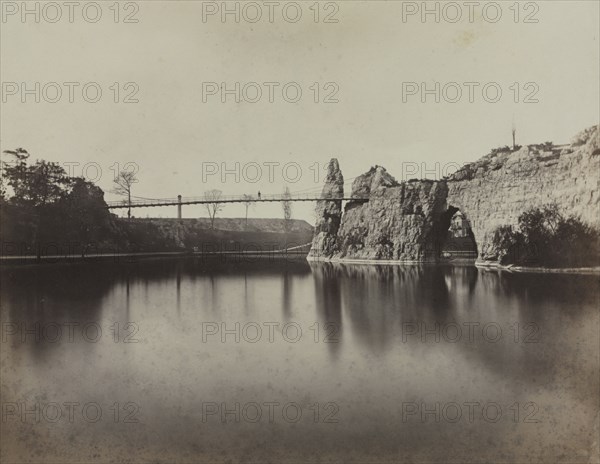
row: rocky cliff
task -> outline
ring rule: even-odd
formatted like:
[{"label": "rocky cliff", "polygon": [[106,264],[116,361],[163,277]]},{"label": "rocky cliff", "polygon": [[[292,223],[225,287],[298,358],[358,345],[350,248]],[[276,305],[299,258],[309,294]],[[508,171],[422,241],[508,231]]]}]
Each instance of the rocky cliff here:
[{"label": "rocky cliff", "polygon": [[[445,182],[419,181],[399,183],[382,166],[376,166],[366,173],[356,178],[353,183],[351,196],[354,200],[348,201],[342,214],[340,201],[323,200],[316,206],[319,217],[316,226],[316,232],[309,259],[340,259],[422,261],[435,260],[435,251],[439,236],[439,227],[447,215],[446,201],[447,189]],[[331,189],[327,182],[331,179],[338,193],[343,187],[343,179],[337,163],[332,161],[322,197],[326,198]],[[449,222],[444,224],[447,231]]]},{"label": "rocky cliff", "polygon": [[[316,206],[319,216],[309,260],[354,260],[434,261],[438,259],[452,215],[459,209],[470,223],[481,261],[493,259],[495,255],[491,241],[497,227],[507,225],[517,226],[518,216],[528,209],[554,203],[565,213],[578,216],[585,223],[600,231],[600,146],[598,125],[580,132],[567,146],[548,143],[527,146],[512,150],[508,147],[497,149],[475,162],[465,166],[450,177],[438,181],[420,180],[397,182],[383,167],[377,166],[357,178],[352,185],[352,197],[357,199],[348,202],[342,215],[340,201],[323,200]],[[322,198],[331,198],[332,191],[343,197],[343,178],[336,159],[331,161]]]},{"label": "rocky cliff", "polygon": [[555,203],[563,213],[579,216],[584,222],[600,230],[600,166],[599,127],[595,126],[587,129],[575,136],[570,144],[557,146],[550,143],[526,146],[516,151],[503,151],[490,154],[458,171],[448,179],[448,204],[461,210],[469,220],[479,251],[479,260],[487,260],[495,255],[491,241],[493,232],[498,226],[507,225],[516,226],[519,215],[528,209]]}]

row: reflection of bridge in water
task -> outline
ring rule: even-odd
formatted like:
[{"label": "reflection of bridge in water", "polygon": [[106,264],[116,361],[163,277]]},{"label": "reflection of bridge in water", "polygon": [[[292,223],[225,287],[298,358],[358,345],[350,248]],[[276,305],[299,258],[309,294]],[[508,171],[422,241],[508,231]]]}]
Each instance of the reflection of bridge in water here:
[{"label": "reflection of bridge in water", "polygon": [[149,207],[178,206],[178,217],[181,218],[181,205],[209,204],[242,203],[275,202],[308,202],[324,200],[339,201],[360,201],[364,202],[369,201],[368,196],[340,197],[333,196],[325,197],[315,193],[305,194],[295,194],[293,193],[289,195],[283,194],[262,194],[258,197],[246,195],[228,196],[222,196],[212,199],[204,197],[184,197],[180,196],[174,198],[126,200],[107,202],[108,209],[123,209]]}]

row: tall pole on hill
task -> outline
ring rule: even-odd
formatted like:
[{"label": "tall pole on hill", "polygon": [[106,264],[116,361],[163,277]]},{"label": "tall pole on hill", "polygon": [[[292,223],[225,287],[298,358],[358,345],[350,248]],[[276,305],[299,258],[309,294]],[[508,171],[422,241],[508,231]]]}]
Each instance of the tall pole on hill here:
[{"label": "tall pole on hill", "polygon": [[514,119],[514,115],[513,114],[512,127],[512,134],[513,150],[517,149],[516,148],[516,127]]}]

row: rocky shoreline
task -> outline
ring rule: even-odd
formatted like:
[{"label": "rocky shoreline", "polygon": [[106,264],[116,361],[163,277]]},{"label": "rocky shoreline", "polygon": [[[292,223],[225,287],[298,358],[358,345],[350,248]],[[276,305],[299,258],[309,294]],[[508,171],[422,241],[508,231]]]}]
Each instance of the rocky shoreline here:
[{"label": "rocky shoreline", "polygon": [[467,265],[490,271],[495,270],[500,271],[524,273],[552,273],[581,274],[596,274],[600,275],[600,266],[575,268],[558,268],[518,266],[512,265],[501,265],[497,263],[481,262],[473,262],[459,261],[458,263],[452,262],[428,261],[406,260],[391,260],[357,259],[331,258],[324,259],[312,256],[307,256],[307,261],[311,263],[351,264],[360,265],[406,266],[417,265],[458,265],[463,266]]}]

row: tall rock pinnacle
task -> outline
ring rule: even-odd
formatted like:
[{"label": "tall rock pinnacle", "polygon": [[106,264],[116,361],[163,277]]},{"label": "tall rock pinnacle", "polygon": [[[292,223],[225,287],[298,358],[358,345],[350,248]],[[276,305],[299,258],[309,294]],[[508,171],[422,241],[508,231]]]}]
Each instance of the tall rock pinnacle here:
[{"label": "tall rock pinnacle", "polygon": [[312,246],[308,258],[316,260],[330,258],[337,250],[337,233],[340,226],[342,214],[342,199],[344,196],[344,179],[337,159],[333,158],[329,163],[324,186],[321,195],[322,200],[318,201],[316,207],[316,219],[314,236]]}]

